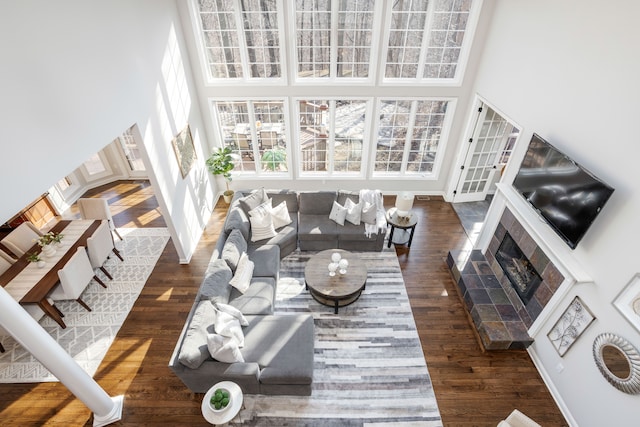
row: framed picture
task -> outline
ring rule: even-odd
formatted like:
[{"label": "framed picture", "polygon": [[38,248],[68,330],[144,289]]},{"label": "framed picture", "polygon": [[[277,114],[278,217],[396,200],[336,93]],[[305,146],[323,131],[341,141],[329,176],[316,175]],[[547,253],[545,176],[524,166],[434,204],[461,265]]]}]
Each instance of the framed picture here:
[{"label": "framed picture", "polygon": [[640,273],[636,273],[625,287],[612,303],[628,321],[640,332]]},{"label": "framed picture", "polygon": [[178,163],[183,179],[187,176],[197,158],[189,126],[188,123],[185,128],[172,140],[172,143]]},{"label": "framed picture", "polygon": [[584,331],[595,319],[591,312],[577,295],[565,310],[547,336],[560,355],[563,356]]}]

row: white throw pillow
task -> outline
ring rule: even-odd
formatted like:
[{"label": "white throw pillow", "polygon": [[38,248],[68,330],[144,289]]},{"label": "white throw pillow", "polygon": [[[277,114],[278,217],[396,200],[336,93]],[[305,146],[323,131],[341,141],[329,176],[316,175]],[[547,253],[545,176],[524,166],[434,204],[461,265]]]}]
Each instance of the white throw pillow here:
[{"label": "white throw pillow", "polygon": [[238,290],[242,293],[246,292],[250,284],[251,279],[253,274],[254,267],[254,263],[250,260],[245,252],[243,252],[238,263],[238,266],[233,277],[229,283]]},{"label": "white throw pillow", "polygon": [[349,222],[355,225],[360,225],[361,220],[362,206],[362,202],[357,203],[357,204],[348,198],[345,203],[345,208],[347,209],[347,213],[345,219]]},{"label": "white throw pillow", "polygon": [[219,335],[233,339],[239,348],[244,347],[244,335],[240,323],[238,319],[227,313],[219,311],[214,327],[215,332]]},{"label": "white throw pillow", "polygon": [[240,351],[238,346],[234,339],[216,334],[207,334],[207,347],[212,357],[218,361],[225,363],[245,362],[244,358]]},{"label": "white throw pillow", "polygon": [[272,218],[270,213],[265,214],[267,215],[261,216],[250,216],[251,230],[251,241],[254,242],[265,239],[268,239],[277,235],[277,233],[275,230]]},{"label": "white throw pillow", "polygon": [[277,229],[286,225],[291,224],[292,220],[288,211],[286,201],[284,201],[271,209],[271,216],[274,228]]},{"label": "white throw pillow", "polygon": [[375,205],[368,202],[365,202],[365,203],[362,208],[361,217],[361,221],[366,223],[369,224],[375,224],[377,215],[376,209]]},{"label": "white throw pillow", "polygon": [[263,217],[270,214],[270,213],[272,209],[272,199],[270,198],[264,202],[249,211],[249,216],[252,217]]},{"label": "white throw pillow", "polygon": [[333,203],[332,209],[330,213],[329,218],[335,222],[340,225],[344,225],[344,223],[347,213],[347,209],[335,201]]}]

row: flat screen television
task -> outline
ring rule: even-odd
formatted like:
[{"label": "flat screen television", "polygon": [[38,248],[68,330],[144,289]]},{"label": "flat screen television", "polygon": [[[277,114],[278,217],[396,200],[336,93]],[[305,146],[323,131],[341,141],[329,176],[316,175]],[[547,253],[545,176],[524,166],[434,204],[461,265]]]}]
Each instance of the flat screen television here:
[{"label": "flat screen television", "polygon": [[608,185],[536,134],[534,134],[513,184],[514,188],[524,197],[571,249],[575,249],[613,192],[613,188]]}]

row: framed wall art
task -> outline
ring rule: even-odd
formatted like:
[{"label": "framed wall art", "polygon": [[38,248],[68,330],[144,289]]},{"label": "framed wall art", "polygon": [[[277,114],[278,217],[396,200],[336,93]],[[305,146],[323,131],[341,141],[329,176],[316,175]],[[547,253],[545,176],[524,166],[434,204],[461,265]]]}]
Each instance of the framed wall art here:
[{"label": "framed wall art", "polygon": [[640,273],[636,273],[625,287],[612,303],[624,317],[640,332]]},{"label": "framed wall art", "polygon": [[197,158],[196,153],[191,134],[189,125],[187,124],[185,128],[172,140],[172,143],[174,150],[183,179],[186,177],[191,169]]},{"label": "framed wall art", "polygon": [[595,319],[591,312],[577,295],[565,310],[547,336],[560,355],[563,356],[584,331]]}]

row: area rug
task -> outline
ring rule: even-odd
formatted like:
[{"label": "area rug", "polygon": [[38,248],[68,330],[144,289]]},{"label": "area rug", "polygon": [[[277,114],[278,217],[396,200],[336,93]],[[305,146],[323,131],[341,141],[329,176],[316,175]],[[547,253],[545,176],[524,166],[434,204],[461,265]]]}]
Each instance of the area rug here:
[{"label": "area rug", "polygon": [[[120,328],[143,288],[169,238],[169,234],[167,228],[118,228],[123,240],[116,239],[116,245],[124,259],[124,262],[112,255],[104,266],[114,279],[110,280],[98,269],[98,275],[107,285],[106,290],[93,279],[81,297],[93,311],[89,312],[74,301],[60,301],[55,303],[65,316],[64,321],[67,326],[64,330],[53,320],[45,316],[39,323],[74,359],[90,376],[94,375]],[[54,382],[58,380],[37,360],[9,335],[0,338],[6,351],[0,354],[0,382],[9,383]]]},{"label": "area rug", "polygon": [[339,314],[333,314],[333,309],[315,301],[304,288],[304,266],[313,252],[295,252],[282,260],[277,292],[276,314],[299,313],[313,313],[315,325],[314,383],[311,396],[277,396],[245,395],[245,407],[235,421],[247,426],[426,426],[430,427],[443,426],[416,328],[397,257],[394,250],[385,248],[381,253],[357,253],[367,262],[368,276],[365,290],[357,302],[339,309]]}]

